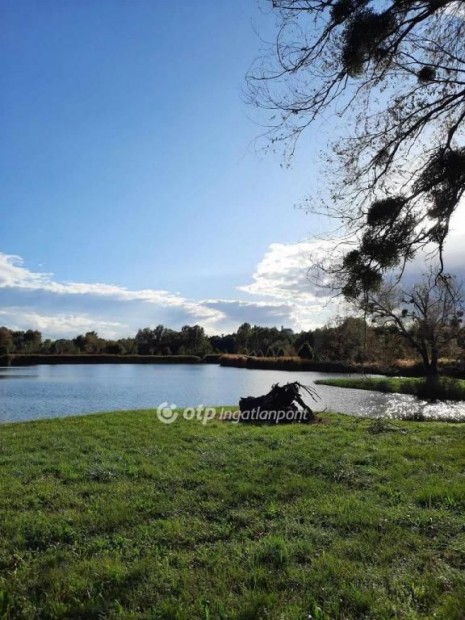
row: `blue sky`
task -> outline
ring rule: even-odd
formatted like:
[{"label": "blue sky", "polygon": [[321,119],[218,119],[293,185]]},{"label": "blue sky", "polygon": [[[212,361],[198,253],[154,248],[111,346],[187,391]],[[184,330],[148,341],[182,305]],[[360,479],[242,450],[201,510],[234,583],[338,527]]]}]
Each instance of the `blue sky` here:
[{"label": "blue sky", "polygon": [[[234,328],[240,322],[290,323],[290,312],[268,316],[263,296],[240,289],[253,283],[253,274],[273,244],[291,244],[309,237],[310,217],[293,206],[303,198],[313,178],[312,165],[316,159],[318,139],[290,169],[283,169],[278,155],[258,153],[254,141],[262,131],[256,111],[244,103],[244,75],[262,47],[256,31],[272,38],[273,22],[253,0],[166,3],[160,0],[71,0],[3,1],[0,9],[3,26],[0,119],[2,131],[0,196],[2,207],[1,250],[7,265],[16,265],[56,283],[102,283],[136,291],[144,290],[167,291],[190,301],[221,300],[225,316],[218,329]],[[177,326],[203,317],[173,312],[169,307],[141,308],[132,321],[125,321],[126,306],[117,303],[110,309],[98,297],[52,293],[42,287],[30,289],[25,297],[21,282],[4,280],[2,307],[11,309],[3,318],[22,328],[31,321],[51,333],[68,316],[71,332],[94,317],[105,333],[105,320],[121,322],[120,332],[133,330],[136,320]],[[260,304],[243,306],[240,313],[223,301]],[[280,304],[283,298],[266,295],[265,300]]]},{"label": "blue sky", "polygon": [[144,326],[162,323],[173,328],[200,322],[210,332],[226,332],[244,322],[302,328],[319,325],[330,316],[320,292],[313,290],[306,277],[311,236],[324,224],[295,207],[318,182],[318,155],[331,133],[323,123],[304,137],[291,169],[281,167],[280,155],[258,153],[254,140],[262,133],[258,112],[244,103],[244,74],[263,47],[256,32],[271,40],[274,32],[272,16],[264,14],[255,0],[216,1],[110,0],[3,0],[0,6],[1,23],[0,186],[2,221],[0,232],[0,323],[16,328],[36,327],[51,336],[72,336],[95,327],[103,336],[127,335]]}]

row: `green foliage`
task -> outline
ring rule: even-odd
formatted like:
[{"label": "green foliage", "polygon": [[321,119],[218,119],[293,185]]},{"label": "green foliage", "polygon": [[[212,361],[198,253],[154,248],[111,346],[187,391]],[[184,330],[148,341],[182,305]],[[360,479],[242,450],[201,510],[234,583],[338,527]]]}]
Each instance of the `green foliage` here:
[{"label": "green foliage", "polygon": [[14,347],[13,340],[12,332],[5,327],[0,327],[0,350],[2,355],[6,355],[12,352]]},{"label": "green foliage", "polygon": [[209,340],[212,348],[215,353],[220,353],[231,354],[235,353],[236,349],[236,334],[229,334],[225,335],[223,334],[221,335],[215,335],[210,337]]},{"label": "green foliage", "polygon": [[298,356],[304,359],[314,359],[314,352],[311,346],[310,346],[308,342],[305,342],[299,350],[298,354],[300,355]]},{"label": "green foliage", "polygon": [[238,330],[235,339],[235,353],[243,354],[258,355],[260,351],[262,355],[271,356],[285,356],[293,353],[292,346],[296,337],[291,329],[282,329],[262,327],[256,325],[252,326],[248,323],[243,323]]},{"label": "green foliage", "polygon": [[[372,327],[359,318],[347,317],[331,321],[324,327],[298,333],[286,328],[271,328],[245,324],[235,333],[225,335],[207,336],[200,326],[186,326],[180,331],[170,329],[160,325],[155,328],[145,328],[138,331],[135,338],[123,338],[116,340],[106,340],[93,331],[72,339],[46,340],[29,352],[15,350],[12,331],[6,328],[0,328],[0,355],[14,355],[11,361],[14,365],[32,363],[47,363],[47,356],[53,356],[53,363],[94,362],[119,363],[125,360],[129,363],[141,362],[145,358],[152,363],[158,358],[160,362],[192,361],[198,362],[199,358],[218,361],[222,355],[255,355],[272,359],[270,368],[277,364],[284,368],[299,368],[299,358],[318,362],[335,362],[348,365],[369,360],[385,367],[395,360],[406,356],[410,358],[415,353],[400,341],[397,334],[388,328]],[[345,260],[348,269],[365,269],[360,250],[354,250],[346,255]],[[462,318],[459,313],[451,317],[449,327],[458,331],[456,352],[465,347],[460,329]],[[365,276],[367,281],[376,286],[379,281],[379,272],[367,270]],[[355,279],[348,284],[353,284],[352,296],[360,293],[359,282]]]},{"label": "green foliage", "polygon": [[465,381],[450,377],[441,377],[433,381],[426,380],[419,383],[416,395],[420,398],[432,400],[465,400]]},{"label": "green foliage", "polygon": [[158,325],[155,329],[147,328],[138,330],[135,339],[138,354],[143,355],[168,355],[167,351],[170,351],[169,355],[194,355],[203,356],[211,352],[212,347],[202,327],[198,325],[190,326],[187,325],[182,327],[181,331],[177,331],[167,328],[162,325]]}]

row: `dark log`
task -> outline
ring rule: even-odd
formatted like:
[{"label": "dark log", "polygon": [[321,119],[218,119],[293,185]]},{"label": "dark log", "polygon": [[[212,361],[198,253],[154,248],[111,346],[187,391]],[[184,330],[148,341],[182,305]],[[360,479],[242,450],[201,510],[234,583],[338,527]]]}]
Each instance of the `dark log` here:
[{"label": "dark log", "polygon": [[300,393],[303,392],[310,396],[315,402],[318,397],[316,392],[313,388],[303,385],[298,382],[292,382],[284,385],[274,384],[270,392],[262,396],[256,397],[245,397],[240,399],[239,406],[241,414],[240,417],[240,422],[265,423],[307,423],[315,421],[315,415],[311,408],[305,403]]}]

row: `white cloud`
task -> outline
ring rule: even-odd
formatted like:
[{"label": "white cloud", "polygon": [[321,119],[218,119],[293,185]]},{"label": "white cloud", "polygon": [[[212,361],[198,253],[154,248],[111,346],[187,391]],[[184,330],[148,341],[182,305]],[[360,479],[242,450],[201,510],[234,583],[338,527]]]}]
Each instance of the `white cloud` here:
[{"label": "white cloud", "polygon": [[17,330],[24,330],[31,329],[38,330],[46,334],[53,335],[54,338],[67,337],[71,335],[75,335],[89,331],[96,331],[103,334],[108,338],[118,338],[121,334],[121,329],[125,327],[121,322],[99,320],[94,317],[86,315],[60,314],[48,315],[42,314],[31,309],[19,307],[8,307],[0,310],[0,322],[6,324],[10,329]]},{"label": "white cloud", "polygon": [[[3,292],[3,297],[10,300],[18,313],[12,312],[8,316],[19,317],[22,325],[34,326],[54,335],[82,331],[86,329],[100,329],[103,335],[112,337],[117,333],[127,335],[142,325],[153,324],[157,309],[170,310],[180,323],[199,322],[207,327],[223,318],[222,313],[198,302],[186,299],[180,295],[163,290],[150,289],[132,290],[117,285],[101,283],[59,282],[54,279],[52,274],[31,271],[24,266],[21,257],[0,253],[0,288]],[[71,308],[69,312],[49,312],[52,305]],[[108,313],[127,318],[126,322],[108,320]],[[141,324],[135,324],[136,320],[146,321]],[[26,301],[26,306],[18,303]],[[36,308],[42,306],[42,312]]]},{"label": "white cloud", "polygon": [[[461,280],[465,281],[465,203],[462,202],[461,207],[453,215],[450,222],[450,231],[447,237],[444,248],[444,265],[445,271],[456,276]],[[406,283],[410,283],[419,279],[428,269],[428,264],[437,262],[437,247],[430,246],[419,252],[407,267],[405,275]]]},{"label": "white cloud", "polygon": [[338,251],[335,247],[335,242],[326,240],[314,240],[291,244],[285,244],[277,243],[270,245],[264,257],[253,273],[253,283],[238,288],[242,291],[260,297],[270,297],[287,304],[288,324],[306,330],[315,328],[326,323],[330,317],[340,310],[340,302],[333,299],[331,291],[316,284],[310,270],[312,266],[326,258],[328,254]]},{"label": "white cloud", "polygon": [[186,305],[186,300],[180,296],[163,290],[146,289],[134,291],[117,285],[98,283],[60,282],[53,281],[53,274],[32,272],[24,267],[21,257],[13,255],[0,254],[0,288],[15,288],[29,290],[41,290],[60,295],[87,295],[101,297],[109,297],[115,299],[129,301],[140,301],[168,306],[182,306]]},{"label": "white cloud", "polygon": [[461,208],[456,211],[451,218],[450,227],[450,232],[445,245],[446,269],[465,278],[465,202],[462,202]]},{"label": "white cloud", "polygon": [[[335,257],[350,246],[348,240],[312,240],[293,244],[285,244],[277,243],[270,245],[263,258],[257,266],[252,276],[253,282],[239,287],[239,290],[261,298],[271,298],[277,302],[287,304],[287,311],[281,314],[287,314],[289,324],[300,329],[311,329],[326,323],[333,315],[346,313],[348,307],[341,298],[332,298],[331,290],[317,286],[309,271],[313,265]],[[451,220],[450,231],[445,247],[445,270],[454,274],[465,280],[465,263],[464,259],[465,237],[465,209],[457,209]],[[431,252],[423,251],[418,253],[413,262],[409,264],[407,272],[407,281],[417,280],[426,269],[426,263],[432,259]]]},{"label": "white cloud", "polygon": [[319,240],[289,244],[275,243],[270,245],[264,257],[257,267],[253,275],[253,283],[239,287],[239,290],[258,296],[270,296],[275,298],[291,300],[306,303],[313,302],[322,297],[329,296],[329,292],[317,287],[309,276],[309,268],[317,261],[322,259],[334,246],[334,242]]},{"label": "white cloud", "polygon": [[138,328],[161,323],[176,329],[186,324],[200,323],[210,333],[233,331],[243,322],[272,326],[286,325],[297,329],[314,327],[326,322],[330,312],[325,307],[326,300],[312,286],[306,275],[310,252],[315,250],[315,244],[272,244],[254,273],[252,284],[240,287],[241,291],[259,298],[254,300],[222,299],[195,300],[164,290],[151,289],[133,290],[113,284],[57,281],[51,273],[35,272],[27,268],[20,257],[0,253],[0,289],[3,300],[3,308],[0,313],[0,322],[16,329],[32,328],[41,330],[45,336],[54,337],[74,336],[89,330],[96,330],[101,336],[113,338],[134,334]]},{"label": "white cloud", "polygon": [[330,314],[324,307],[325,300],[318,297],[306,276],[310,244],[283,245],[273,244],[257,267],[252,284],[239,288],[243,292],[261,297],[255,300],[221,299],[194,300],[165,290],[150,289],[132,290],[113,284],[57,281],[51,273],[35,272],[27,268],[19,256],[0,254],[0,289],[3,300],[0,322],[14,329],[39,329],[47,337],[70,337],[94,329],[104,337],[113,338],[135,334],[138,328],[161,323],[177,329],[186,324],[200,323],[210,334],[236,330],[241,323],[247,322],[259,325],[284,325],[298,329],[314,327],[325,322]]},{"label": "white cloud", "polygon": [[[241,323],[247,322],[258,325],[291,327],[296,330],[316,328],[342,310],[342,301],[331,299],[330,290],[318,288],[307,273],[313,262],[335,254],[335,244],[330,241],[315,240],[292,244],[275,243],[270,245],[252,275],[252,282],[237,287],[243,298],[195,300],[166,290],[150,289],[133,290],[114,284],[57,281],[52,274],[32,271],[26,267],[20,257],[0,253],[0,292],[2,299],[0,322],[15,329],[39,329],[47,337],[69,337],[94,329],[102,336],[112,338],[133,335],[139,328],[160,323],[176,329],[186,324],[200,323],[208,333],[223,333],[236,330]],[[452,217],[451,230],[446,246],[446,269],[462,278],[465,276],[464,248],[465,244],[465,213],[462,209]],[[409,278],[417,278],[425,269],[425,255],[419,255],[409,266]]]}]

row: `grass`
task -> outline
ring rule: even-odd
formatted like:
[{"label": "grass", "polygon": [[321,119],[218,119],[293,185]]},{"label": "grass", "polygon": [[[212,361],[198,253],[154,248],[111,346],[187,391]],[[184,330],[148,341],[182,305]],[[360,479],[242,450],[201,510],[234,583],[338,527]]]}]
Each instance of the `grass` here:
[{"label": "grass", "polygon": [[463,619],[465,606],[465,424],[372,421],[326,414],[320,424],[265,427],[218,422],[177,421],[163,426],[152,411],[134,411],[0,426],[0,593],[0,618],[147,619],[185,620],[250,619],[301,620],[415,618]]},{"label": "grass", "polygon": [[[337,387],[377,391],[388,393],[400,393],[414,395],[421,397],[426,396],[426,392],[425,383],[423,378],[416,378],[394,377],[386,378],[364,377],[353,377],[349,378],[334,378],[322,379],[315,381],[315,383]],[[452,378],[442,377],[439,382],[439,389],[436,395],[437,399],[465,400],[465,380]]]}]

